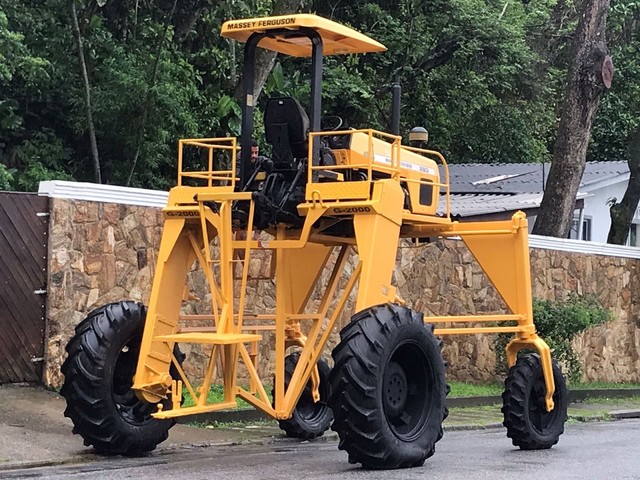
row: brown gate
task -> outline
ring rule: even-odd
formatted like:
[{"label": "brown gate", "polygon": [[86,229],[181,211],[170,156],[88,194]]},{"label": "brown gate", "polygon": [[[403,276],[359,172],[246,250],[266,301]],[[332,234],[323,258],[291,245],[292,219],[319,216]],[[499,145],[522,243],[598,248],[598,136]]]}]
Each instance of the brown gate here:
[{"label": "brown gate", "polygon": [[31,194],[0,192],[0,383],[25,382],[39,382],[42,377],[45,323],[46,281],[47,277],[48,211],[49,198]]}]

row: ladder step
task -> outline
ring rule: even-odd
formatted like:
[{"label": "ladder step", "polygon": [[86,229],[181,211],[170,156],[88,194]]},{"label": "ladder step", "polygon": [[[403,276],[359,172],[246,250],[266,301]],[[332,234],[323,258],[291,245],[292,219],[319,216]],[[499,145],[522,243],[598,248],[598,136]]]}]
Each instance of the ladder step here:
[{"label": "ladder step", "polygon": [[258,341],[262,340],[262,335],[256,334],[228,333],[206,332],[187,332],[183,333],[178,333],[170,335],[155,336],[154,341],[189,343],[196,343],[220,345],[228,345],[244,343]]}]

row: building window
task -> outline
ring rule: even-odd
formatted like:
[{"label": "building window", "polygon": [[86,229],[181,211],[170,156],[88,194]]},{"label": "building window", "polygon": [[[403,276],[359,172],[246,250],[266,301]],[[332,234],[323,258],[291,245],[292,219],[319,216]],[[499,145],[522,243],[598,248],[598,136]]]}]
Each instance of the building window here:
[{"label": "building window", "polygon": [[638,225],[636,224],[631,224],[628,238],[629,240],[629,245],[632,246],[638,246],[638,238],[637,234],[638,230]]},{"label": "building window", "polygon": [[583,220],[582,240],[589,241],[591,240],[591,236],[592,220],[591,218],[586,218],[586,216]]},{"label": "building window", "polygon": [[[590,241],[591,239],[591,233],[592,221],[591,217],[583,217],[582,227],[582,231],[581,240]],[[569,234],[569,238],[574,239],[578,239],[579,233],[579,217],[574,217],[572,220],[572,224],[571,229]]]}]

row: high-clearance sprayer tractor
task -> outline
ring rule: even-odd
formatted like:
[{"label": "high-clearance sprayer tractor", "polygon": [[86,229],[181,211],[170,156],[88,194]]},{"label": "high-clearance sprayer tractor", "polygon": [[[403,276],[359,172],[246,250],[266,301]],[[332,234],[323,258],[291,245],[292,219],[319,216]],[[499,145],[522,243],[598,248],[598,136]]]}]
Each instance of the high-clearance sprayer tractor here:
[{"label": "high-clearance sprayer tractor", "polygon": [[[150,451],[166,438],[176,417],[234,408],[238,397],[276,419],[287,435],[311,440],[330,427],[339,434],[339,448],[348,452],[349,461],[375,470],[419,466],[434,453],[436,442],[442,437],[448,389],[439,335],[514,333],[507,347],[508,373],[503,399],[504,424],[513,444],[523,449],[549,449],[563,432],[567,405],[566,383],[545,342],[537,336],[533,321],[527,226],[524,214],[516,213],[511,220],[461,223],[450,218],[448,166],[440,153],[425,149],[417,128],[411,146],[401,145],[401,136],[370,129],[342,129],[338,118],[331,129],[320,127],[323,56],[384,51],[385,46],[354,30],[315,15],[301,14],[231,21],[222,26],[222,36],[245,43],[240,149],[235,138],[188,139],[179,141],[177,186],[171,190],[164,213],[164,226],[148,308],[131,300],[108,304],[93,311],[77,327],[62,368],[65,379],[62,390],[75,431],[99,452],[129,455]],[[503,314],[423,317],[403,301],[391,281],[400,239],[461,237],[512,313]],[[267,100],[264,115],[265,138],[273,150],[270,158],[253,163],[249,154],[254,132],[254,60],[257,47],[297,57],[311,57],[309,115],[295,98],[281,96]],[[247,288],[251,281],[250,260],[257,255],[271,260],[269,280],[275,284],[275,311],[255,312],[247,300]],[[179,344],[208,344],[211,353],[199,388],[185,373]],[[186,280],[194,265],[199,265],[208,285],[207,315],[182,315],[183,301],[194,301]],[[275,353],[272,399],[264,388],[272,379],[260,377],[256,353],[264,335],[271,335]],[[320,356],[351,295],[355,298],[355,313],[340,333],[340,343],[334,348],[332,369]],[[210,404],[207,395],[215,381],[224,386],[224,400]],[[189,392],[195,404],[184,406],[183,389]],[[238,380],[240,370],[250,380],[243,386]],[[396,94],[395,117],[399,114],[399,98]]]}]

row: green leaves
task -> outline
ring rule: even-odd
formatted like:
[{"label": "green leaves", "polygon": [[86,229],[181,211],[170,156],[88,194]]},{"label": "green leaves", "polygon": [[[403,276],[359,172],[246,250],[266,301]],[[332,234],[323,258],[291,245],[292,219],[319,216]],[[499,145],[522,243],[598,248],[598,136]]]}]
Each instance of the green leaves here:
[{"label": "green leaves", "polygon": [[13,175],[16,173],[16,169],[8,169],[4,164],[0,163],[0,190],[11,190],[14,179]]},{"label": "green leaves", "polygon": [[233,115],[240,118],[241,112],[241,108],[237,101],[233,98],[227,95],[223,95],[218,102],[218,108],[217,112],[220,117],[225,117],[229,115]]},{"label": "green leaves", "polygon": [[591,295],[580,295],[570,292],[566,300],[562,301],[551,301],[534,299],[534,319],[538,333],[549,345],[555,358],[564,363],[569,379],[573,381],[580,381],[582,373],[582,368],[580,359],[572,346],[572,340],[580,333],[590,328],[603,324],[612,319],[611,311],[603,308],[595,296]]},{"label": "green leaves", "polygon": [[43,180],[73,180],[72,176],[64,172],[64,166],[68,165],[70,158],[70,152],[50,129],[46,129],[34,134],[20,143],[13,151],[16,160],[21,166],[20,171],[13,170],[10,181],[12,187],[27,191],[37,191],[39,182]]},{"label": "green leaves", "polygon": [[236,136],[240,136],[241,120],[241,108],[236,100],[227,95],[223,95],[218,102],[217,109],[217,113],[220,120],[225,118],[231,135]]},{"label": "green leaves", "polygon": [[588,153],[587,160],[619,160],[628,158],[627,152],[629,135],[640,123],[640,59],[638,48],[640,41],[640,3],[636,0],[618,0],[613,3],[608,17],[609,45],[614,64],[615,71],[611,90],[606,93],[601,101],[598,114],[594,122],[592,140]]},{"label": "green leaves", "polygon": [[338,57],[326,60],[325,77],[327,81],[325,105],[327,112],[345,116],[352,126],[389,128],[390,95],[388,88],[396,78],[403,88],[402,132],[406,134],[413,126],[425,126],[431,133],[431,146],[444,152],[450,162],[537,162],[547,160],[555,123],[554,106],[555,96],[546,92],[547,72],[539,67],[540,57],[536,34],[548,19],[554,3],[548,0],[527,8],[519,2],[506,3],[501,0],[438,0],[434,2],[418,2],[407,0],[399,2],[365,2],[343,1],[333,10],[320,1],[313,6],[321,13],[331,14],[336,20],[347,23],[379,40],[389,48],[384,54],[358,56],[355,63]]},{"label": "green leaves", "polygon": [[16,101],[12,100],[0,100],[0,128],[5,131],[14,130],[21,126],[23,122],[22,117],[16,114],[16,110],[18,109],[18,105]]},{"label": "green leaves", "polygon": [[[570,36],[575,26],[575,7],[553,0],[542,0],[525,4],[500,0],[366,1],[344,0],[333,4],[318,1],[304,4],[303,8],[349,25],[385,44],[389,50],[379,54],[326,57],[324,62],[323,115],[340,115],[350,127],[389,129],[391,96],[389,87],[397,78],[402,86],[401,133],[405,133],[415,126],[424,126],[430,131],[431,147],[442,150],[450,162],[524,162],[548,160],[555,134],[557,103],[562,91]],[[240,131],[239,79],[242,61],[242,45],[219,37],[223,20],[269,14],[273,3],[261,0],[246,1],[181,0],[172,19],[158,67],[157,82],[149,89],[152,68],[171,2],[137,2],[137,10],[112,1],[78,2],[92,93],[98,145],[106,182],[118,184],[125,182],[136,146],[147,98],[150,106],[133,183],[138,186],[167,188],[175,182],[175,147],[179,137],[239,135]],[[93,179],[79,66],[65,0],[0,0],[0,158],[12,177],[11,188],[27,188],[38,175],[53,171],[78,180]],[[609,39],[616,69],[613,88],[605,97],[594,127],[590,159],[624,158],[628,133],[637,125],[640,111],[640,66],[638,57],[640,9],[638,0],[615,0],[611,7]],[[256,138],[262,142],[262,110],[266,97],[276,93],[294,96],[308,107],[310,62],[279,55],[255,111]],[[23,162],[25,145],[41,145],[45,153],[51,153],[38,134],[60,147],[42,171]]]},{"label": "green leaves", "polygon": [[[579,382],[582,378],[582,365],[579,357],[573,348],[572,343],[576,336],[586,330],[603,324],[613,319],[611,311],[603,307],[596,296],[588,294],[580,295],[570,291],[565,300],[551,300],[533,299],[533,315],[537,333],[550,347],[553,357],[564,364],[564,369],[571,382]],[[504,368],[506,362],[504,348],[511,339],[510,335],[497,335],[494,345],[496,352],[498,369]]]}]

